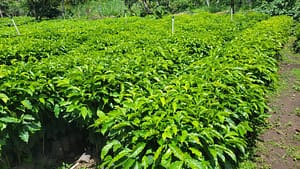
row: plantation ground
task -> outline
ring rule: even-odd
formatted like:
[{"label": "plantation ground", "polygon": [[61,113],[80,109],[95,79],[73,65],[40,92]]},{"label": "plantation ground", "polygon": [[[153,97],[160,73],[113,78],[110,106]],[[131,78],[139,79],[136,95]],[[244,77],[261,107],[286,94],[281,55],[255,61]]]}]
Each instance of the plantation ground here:
[{"label": "plantation ground", "polygon": [[292,37],[289,42],[282,51],[283,59],[280,65],[280,72],[279,92],[270,97],[270,101],[269,105],[271,109],[268,128],[260,135],[256,150],[255,159],[256,163],[250,162],[241,168],[246,169],[300,169],[300,96],[299,86],[300,78],[300,55],[292,52],[291,47],[293,41]]},{"label": "plantation ground", "polygon": [[271,101],[270,106],[272,110],[271,114],[272,114],[271,118],[269,119],[270,123],[270,128],[266,130],[264,134],[261,135],[261,140],[264,142],[259,142],[259,149],[258,154],[261,160],[259,168],[284,169],[300,169],[300,100],[299,83],[300,79],[299,74],[294,74],[300,71],[300,55],[292,54],[287,46],[283,52],[285,58],[280,67],[281,81],[281,85],[283,88],[280,92],[278,97],[276,97]]}]

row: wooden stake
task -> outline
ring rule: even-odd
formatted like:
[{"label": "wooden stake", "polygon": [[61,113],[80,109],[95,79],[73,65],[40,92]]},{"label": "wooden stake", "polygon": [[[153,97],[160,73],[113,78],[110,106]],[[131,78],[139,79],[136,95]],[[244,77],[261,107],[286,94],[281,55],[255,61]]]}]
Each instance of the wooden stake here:
[{"label": "wooden stake", "polygon": [[2,10],[0,8],[0,15],[2,19],[3,17]]},{"label": "wooden stake", "polygon": [[175,28],[174,27],[175,19],[173,15],[172,18],[172,34],[174,34]]},{"label": "wooden stake", "polygon": [[11,19],[15,28],[18,35],[20,35],[20,33],[17,27],[17,25],[16,25],[14,20],[12,16]]},{"label": "wooden stake", "polygon": [[233,20],[233,8],[230,8],[231,20],[232,22]]}]

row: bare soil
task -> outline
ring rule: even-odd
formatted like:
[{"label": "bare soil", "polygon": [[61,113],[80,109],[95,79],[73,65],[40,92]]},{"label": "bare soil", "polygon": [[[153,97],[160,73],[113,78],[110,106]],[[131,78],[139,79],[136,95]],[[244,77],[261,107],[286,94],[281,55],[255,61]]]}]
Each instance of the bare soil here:
[{"label": "bare soil", "polygon": [[300,169],[300,91],[295,90],[293,86],[300,80],[295,77],[292,70],[300,69],[300,55],[291,52],[291,43],[288,44],[283,51],[284,58],[280,66],[280,85],[281,91],[276,95],[271,97],[269,105],[271,109],[271,116],[268,120],[269,126],[259,137],[258,147],[256,155],[258,158],[257,167],[260,169]]}]

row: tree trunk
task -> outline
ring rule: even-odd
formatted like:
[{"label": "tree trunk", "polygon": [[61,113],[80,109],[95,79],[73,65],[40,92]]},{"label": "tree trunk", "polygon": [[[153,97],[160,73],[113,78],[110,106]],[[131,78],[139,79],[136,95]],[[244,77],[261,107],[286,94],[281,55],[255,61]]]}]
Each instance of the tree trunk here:
[{"label": "tree trunk", "polygon": [[210,5],[210,0],[206,0],[206,3],[209,8]]},{"label": "tree trunk", "polygon": [[65,2],[66,1],[62,0],[62,15],[65,20]]},{"label": "tree trunk", "polygon": [[151,11],[146,1],[147,0],[142,0],[144,8],[145,9],[147,14],[150,14],[151,12]]},{"label": "tree trunk", "polygon": [[232,14],[236,13],[235,12],[235,4],[234,0],[231,0],[231,6]]},{"label": "tree trunk", "polygon": [[250,9],[252,9],[252,0],[248,0],[249,8]]}]

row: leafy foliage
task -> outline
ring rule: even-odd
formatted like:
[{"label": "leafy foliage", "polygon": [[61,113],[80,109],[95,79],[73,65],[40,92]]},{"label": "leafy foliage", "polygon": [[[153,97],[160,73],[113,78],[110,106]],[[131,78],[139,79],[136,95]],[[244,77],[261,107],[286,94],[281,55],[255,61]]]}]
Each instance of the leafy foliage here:
[{"label": "leafy foliage", "polygon": [[262,5],[257,8],[258,10],[258,11],[266,13],[272,15],[287,15],[292,16],[295,20],[299,21],[300,19],[300,1],[296,0],[266,0]]},{"label": "leafy foliage", "polygon": [[25,0],[17,0],[19,1],[13,0],[2,0],[0,3],[0,17],[3,16],[15,16],[26,15],[27,9],[26,10]]},{"label": "leafy foliage", "polygon": [[57,7],[59,6],[61,1],[59,0],[27,0],[26,3],[28,7],[30,14],[36,18],[36,20],[41,20],[42,16],[43,17],[53,18],[56,17],[60,15],[60,11]]},{"label": "leafy foliage", "polygon": [[230,21],[230,16],[203,13],[191,15],[182,15],[176,16],[175,34],[171,33],[170,26],[171,16],[162,19],[140,18],[135,17],[94,21],[50,21],[20,26],[24,36],[15,36],[14,30],[9,27],[0,27],[6,35],[1,37],[0,46],[5,46],[5,50],[1,53],[0,79],[0,132],[2,156],[14,151],[22,152],[27,142],[34,145],[34,138],[39,138],[38,130],[43,130],[47,123],[54,124],[59,119],[64,119],[83,128],[89,128],[104,135],[103,140],[92,140],[96,142],[106,142],[101,151],[101,167],[109,168],[233,168],[237,166],[240,159],[247,151],[248,141],[257,131],[257,125],[264,123],[267,108],[264,97],[276,79],[278,51],[285,42],[293,20],[287,16],[274,17],[267,20],[267,16],[258,14],[236,15],[235,21]]}]

